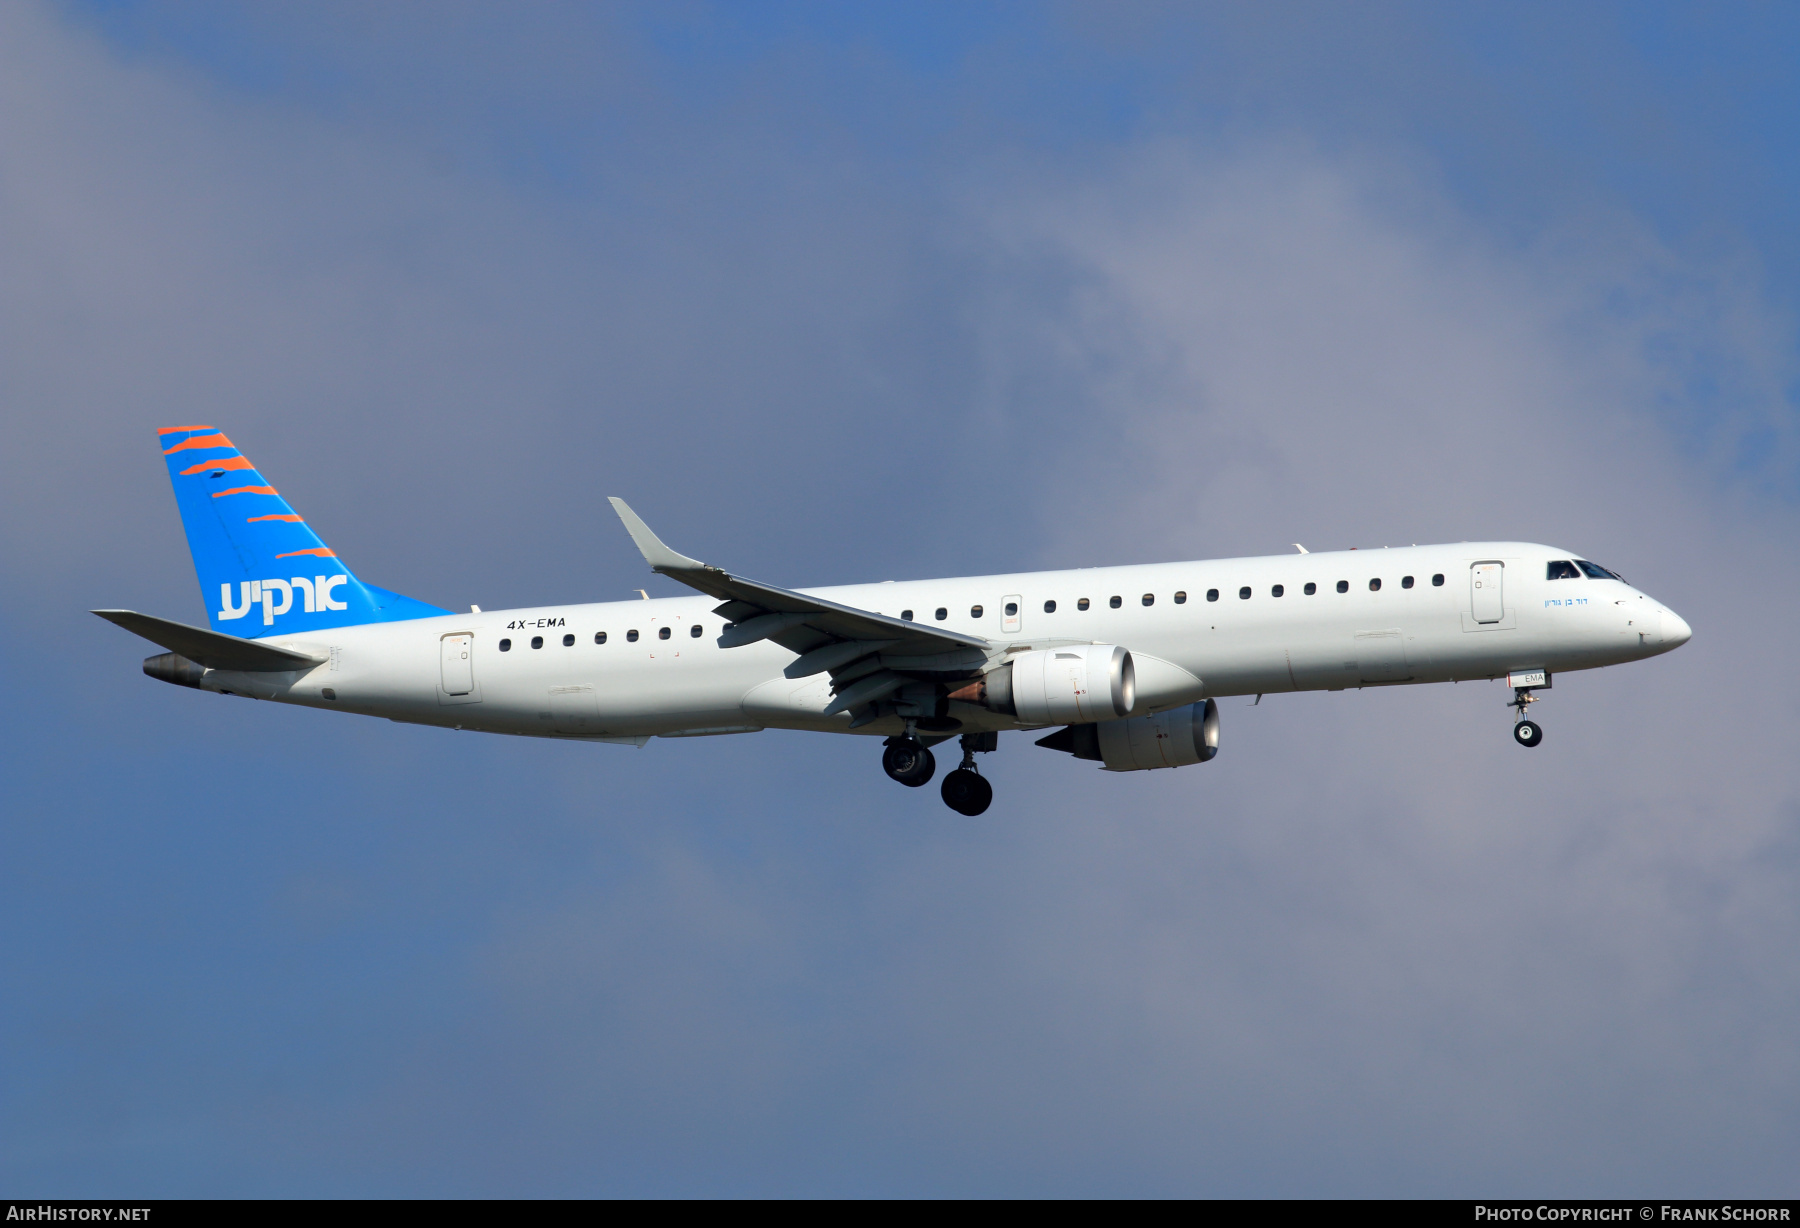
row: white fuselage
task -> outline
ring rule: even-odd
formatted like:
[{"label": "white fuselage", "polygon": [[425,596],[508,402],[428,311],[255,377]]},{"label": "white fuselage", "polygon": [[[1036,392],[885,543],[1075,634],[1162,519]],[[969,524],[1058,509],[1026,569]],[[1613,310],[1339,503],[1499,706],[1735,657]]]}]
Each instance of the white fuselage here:
[{"label": "white fuselage", "polygon": [[[1570,671],[1657,656],[1685,642],[1691,632],[1681,618],[1619,579],[1546,579],[1547,563],[1579,556],[1536,544],[1485,542],[883,583],[803,590],[815,597],[984,638],[998,650],[1073,641],[1121,645],[1141,660],[1173,664],[1197,682],[1192,694],[1166,694],[1164,707],[1205,697],[1493,678],[1521,670]],[[832,696],[826,674],[791,680],[782,673],[796,655],[770,641],[721,649],[717,601],[697,593],[684,597],[458,614],[266,639],[330,658],[313,670],[291,674],[207,673],[204,688],[426,724],[517,735],[617,739],[750,731],[770,727],[850,732],[850,714],[822,715]],[[966,730],[1023,729],[1022,722],[968,703],[953,710]],[[857,733],[892,735],[903,723],[894,716],[861,726]],[[1479,564],[1486,588],[1472,587]]]}]

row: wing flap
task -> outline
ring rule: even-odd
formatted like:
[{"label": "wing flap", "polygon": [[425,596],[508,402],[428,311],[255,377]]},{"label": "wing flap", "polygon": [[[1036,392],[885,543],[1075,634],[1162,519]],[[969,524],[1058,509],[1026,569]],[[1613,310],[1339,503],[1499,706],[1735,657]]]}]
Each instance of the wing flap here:
[{"label": "wing flap", "polygon": [[788,665],[784,671],[785,677],[797,679],[828,671],[840,671],[862,657],[873,654],[893,645],[894,641],[835,641],[803,654],[796,660]]}]

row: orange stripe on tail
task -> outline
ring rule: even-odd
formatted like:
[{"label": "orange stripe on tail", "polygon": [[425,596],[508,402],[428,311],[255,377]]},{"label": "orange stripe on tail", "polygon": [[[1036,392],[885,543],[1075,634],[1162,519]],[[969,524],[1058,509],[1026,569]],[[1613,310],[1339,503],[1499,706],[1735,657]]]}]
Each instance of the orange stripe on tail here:
[{"label": "orange stripe on tail", "polygon": [[213,498],[223,497],[240,493],[252,493],[274,495],[278,493],[272,486],[246,486],[212,493]]},{"label": "orange stripe on tail", "polygon": [[293,557],[300,555],[311,555],[321,557],[335,557],[334,553],[330,548],[320,547],[305,549],[279,554],[274,557],[278,558]]},{"label": "orange stripe on tail", "polygon": [[292,513],[284,514],[271,514],[247,518],[245,523],[253,523],[261,521],[273,521],[302,522],[302,516]]},{"label": "orange stripe on tail", "polygon": [[252,470],[254,466],[247,457],[240,455],[235,457],[223,458],[213,461],[202,462],[182,471],[180,476],[186,476],[209,470]]},{"label": "orange stripe on tail", "polygon": [[189,426],[180,426],[169,428],[160,428],[157,433],[161,435],[186,431],[215,431],[216,427],[205,425],[193,425]]},{"label": "orange stripe on tail", "polygon": [[215,433],[210,435],[196,436],[183,441],[164,451],[164,456],[183,450],[198,448],[230,448],[234,447],[223,433]]}]

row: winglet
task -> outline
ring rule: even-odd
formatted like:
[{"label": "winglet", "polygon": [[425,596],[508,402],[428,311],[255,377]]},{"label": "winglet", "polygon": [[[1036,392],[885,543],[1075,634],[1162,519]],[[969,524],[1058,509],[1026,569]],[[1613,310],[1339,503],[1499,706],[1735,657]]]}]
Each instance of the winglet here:
[{"label": "winglet", "polygon": [[635,544],[655,572],[678,571],[712,570],[705,564],[674,551],[664,544],[634,511],[619,497],[608,498]]}]

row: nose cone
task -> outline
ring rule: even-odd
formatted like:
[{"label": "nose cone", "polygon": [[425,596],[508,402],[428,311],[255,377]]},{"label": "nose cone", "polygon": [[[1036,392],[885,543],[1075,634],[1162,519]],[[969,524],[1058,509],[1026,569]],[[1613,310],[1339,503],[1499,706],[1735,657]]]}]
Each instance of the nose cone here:
[{"label": "nose cone", "polygon": [[1661,611],[1660,618],[1661,622],[1662,642],[1665,649],[1672,649],[1683,645],[1691,638],[1692,630],[1688,623],[1678,615],[1666,608]]}]

